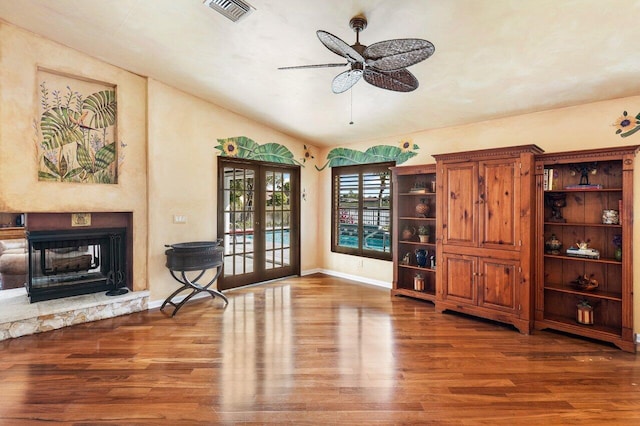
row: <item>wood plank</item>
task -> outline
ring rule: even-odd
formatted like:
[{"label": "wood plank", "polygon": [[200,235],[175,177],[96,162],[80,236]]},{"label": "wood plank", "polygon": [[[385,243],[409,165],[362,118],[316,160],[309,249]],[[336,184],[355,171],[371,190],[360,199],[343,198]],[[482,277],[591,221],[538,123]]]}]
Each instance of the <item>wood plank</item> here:
[{"label": "wood plank", "polygon": [[605,344],[551,332],[524,335],[503,324],[457,314],[438,314],[432,303],[404,297],[389,297],[389,290],[317,274],[226,292],[230,302],[225,309],[209,298],[192,301],[175,317],[153,310],[0,342],[0,424],[59,423],[171,424],[264,423],[301,424],[574,424],[637,424],[640,420],[640,395],[637,391],[638,356]]}]

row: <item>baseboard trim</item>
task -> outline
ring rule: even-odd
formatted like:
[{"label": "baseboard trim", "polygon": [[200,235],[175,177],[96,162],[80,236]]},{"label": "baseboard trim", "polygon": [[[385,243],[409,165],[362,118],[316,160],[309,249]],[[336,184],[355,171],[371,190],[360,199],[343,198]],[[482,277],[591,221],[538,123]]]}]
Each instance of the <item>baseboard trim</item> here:
[{"label": "baseboard trim", "polygon": [[388,289],[391,289],[392,286],[390,282],[372,279],[356,275],[342,273],[342,272],[335,271],[323,269],[318,269],[317,272],[336,277],[347,279],[358,282]]}]

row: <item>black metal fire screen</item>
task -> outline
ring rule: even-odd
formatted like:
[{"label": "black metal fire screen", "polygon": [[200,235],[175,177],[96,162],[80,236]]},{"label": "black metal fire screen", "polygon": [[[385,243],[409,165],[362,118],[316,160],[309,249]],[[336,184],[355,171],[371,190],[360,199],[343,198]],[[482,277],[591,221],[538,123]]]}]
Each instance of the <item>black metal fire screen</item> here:
[{"label": "black metal fire screen", "polygon": [[45,231],[32,231],[28,233],[28,276],[27,291],[31,302],[35,302],[78,295],[106,291],[126,290],[125,257],[124,237],[126,232],[125,228],[111,228],[107,229],[88,229]]}]

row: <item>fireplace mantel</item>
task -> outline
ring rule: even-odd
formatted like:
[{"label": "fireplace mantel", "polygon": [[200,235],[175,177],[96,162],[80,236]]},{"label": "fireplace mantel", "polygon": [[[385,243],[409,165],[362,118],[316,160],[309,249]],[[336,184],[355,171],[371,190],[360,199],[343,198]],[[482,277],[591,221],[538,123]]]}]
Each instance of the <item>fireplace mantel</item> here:
[{"label": "fireplace mantel", "polygon": [[[77,228],[80,226],[73,226],[72,216],[79,213],[71,212],[56,212],[46,213],[27,213],[26,226],[28,231],[68,230]],[[87,228],[107,228],[128,227],[132,227],[132,212],[83,212],[82,213],[91,215],[91,223]]]}]

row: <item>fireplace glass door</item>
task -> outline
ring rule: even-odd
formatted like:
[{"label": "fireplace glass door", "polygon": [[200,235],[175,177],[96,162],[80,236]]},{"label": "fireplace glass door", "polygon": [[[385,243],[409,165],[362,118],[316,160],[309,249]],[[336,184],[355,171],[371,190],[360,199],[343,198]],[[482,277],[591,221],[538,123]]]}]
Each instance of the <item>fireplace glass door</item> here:
[{"label": "fireplace glass door", "polygon": [[224,238],[224,269],[218,284],[219,289],[228,289],[292,275],[299,274],[299,235],[298,230],[299,168],[256,162],[239,162],[219,157],[218,222],[218,235]]},{"label": "fireplace glass door", "polygon": [[69,231],[40,231],[30,232],[28,236],[28,254],[29,264],[27,289],[30,301],[34,302],[91,293],[113,290],[126,285],[125,261],[125,239],[126,231],[123,227],[113,229],[93,229]]}]

